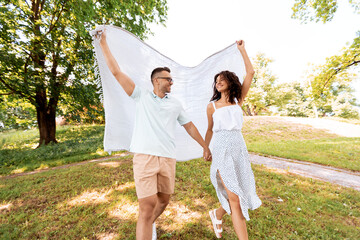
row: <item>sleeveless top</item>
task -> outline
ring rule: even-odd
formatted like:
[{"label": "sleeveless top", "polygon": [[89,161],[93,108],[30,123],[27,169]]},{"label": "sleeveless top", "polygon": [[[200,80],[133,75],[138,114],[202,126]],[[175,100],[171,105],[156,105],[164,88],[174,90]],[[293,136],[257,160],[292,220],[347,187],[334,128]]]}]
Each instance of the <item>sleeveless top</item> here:
[{"label": "sleeveless top", "polygon": [[238,102],[236,98],[235,100],[236,104],[219,108],[217,109],[215,106],[215,104],[213,100],[212,103],[215,110],[213,114],[213,132],[216,132],[222,130],[240,130],[242,129],[243,117],[243,113],[241,108],[238,104]]}]

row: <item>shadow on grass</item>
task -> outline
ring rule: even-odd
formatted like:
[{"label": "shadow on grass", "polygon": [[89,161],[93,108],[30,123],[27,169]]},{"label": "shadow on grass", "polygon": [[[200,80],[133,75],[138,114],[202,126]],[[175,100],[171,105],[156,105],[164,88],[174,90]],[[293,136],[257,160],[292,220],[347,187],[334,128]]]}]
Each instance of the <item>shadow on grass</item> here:
[{"label": "shadow on grass", "polygon": [[[31,239],[38,238],[69,239],[135,239],[135,230],[138,208],[132,171],[131,160],[127,159],[118,159],[107,162],[90,164],[52,171],[31,176],[26,176],[5,180],[1,183],[2,189],[0,199],[3,203],[0,217],[1,221],[0,234],[10,239]],[[212,239],[212,231],[209,227],[207,215],[202,213],[205,208],[206,204],[201,201],[206,199],[198,198],[193,206],[187,206],[186,201],[181,200],[186,193],[181,190],[174,197],[163,215],[158,221],[158,234],[164,239],[205,239]],[[194,210],[201,208],[201,213]]]},{"label": "shadow on grass", "polygon": [[[101,163],[94,163],[9,179],[0,180],[1,189],[0,194],[0,235],[9,239],[134,239],[138,207],[133,178],[131,158],[119,158]],[[360,193],[355,191],[321,182],[295,176],[291,174],[274,172],[259,166],[253,166],[259,195],[264,204],[258,209],[250,212],[251,221],[247,222],[250,239],[358,239],[360,223]],[[191,161],[177,164],[176,189],[168,207],[157,222],[159,239],[199,240],[215,239],[208,214],[208,210],[219,207],[216,195],[209,178],[209,163],[198,159]],[[236,239],[230,217],[226,215],[224,226],[224,239]]]}]

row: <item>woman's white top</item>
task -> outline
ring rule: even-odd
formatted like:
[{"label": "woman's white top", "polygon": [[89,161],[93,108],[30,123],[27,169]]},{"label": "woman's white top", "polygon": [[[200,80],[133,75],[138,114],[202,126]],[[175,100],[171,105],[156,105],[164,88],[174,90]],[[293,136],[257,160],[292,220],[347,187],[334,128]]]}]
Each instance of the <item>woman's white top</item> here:
[{"label": "woman's white top", "polygon": [[215,110],[213,114],[213,132],[216,132],[222,130],[240,130],[242,129],[243,117],[243,113],[241,107],[236,103],[238,103],[236,99],[235,100],[236,104],[219,108],[217,109],[215,106],[215,104],[213,100],[212,103]]}]

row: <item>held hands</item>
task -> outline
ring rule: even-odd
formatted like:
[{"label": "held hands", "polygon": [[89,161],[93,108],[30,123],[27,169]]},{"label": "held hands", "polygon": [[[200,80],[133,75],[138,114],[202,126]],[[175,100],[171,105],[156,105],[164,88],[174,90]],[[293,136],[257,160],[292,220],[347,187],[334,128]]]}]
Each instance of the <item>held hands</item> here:
[{"label": "held hands", "polygon": [[213,160],[212,159],[212,156],[209,148],[204,148],[203,156],[204,160],[209,161]]},{"label": "held hands", "polygon": [[241,51],[245,49],[245,44],[244,40],[240,40],[235,42],[237,43],[237,48]]}]

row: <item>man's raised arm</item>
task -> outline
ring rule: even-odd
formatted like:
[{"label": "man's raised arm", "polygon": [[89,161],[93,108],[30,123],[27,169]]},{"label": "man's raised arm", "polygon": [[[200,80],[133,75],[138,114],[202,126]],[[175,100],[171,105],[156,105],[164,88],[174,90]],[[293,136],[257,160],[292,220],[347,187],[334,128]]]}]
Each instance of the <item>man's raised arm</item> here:
[{"label": "man's raised arm", "polygon": [[131,96],[133,92],[135,87],[135,83],[124,73],[121,71],[119,66],[112,54],[108,46],[106,39],[106,30],[103,30],[101,35],[100,36],[100,45],[102,49],[106,62],[110,70],[122,87],[127,94],[127,95]]}]

